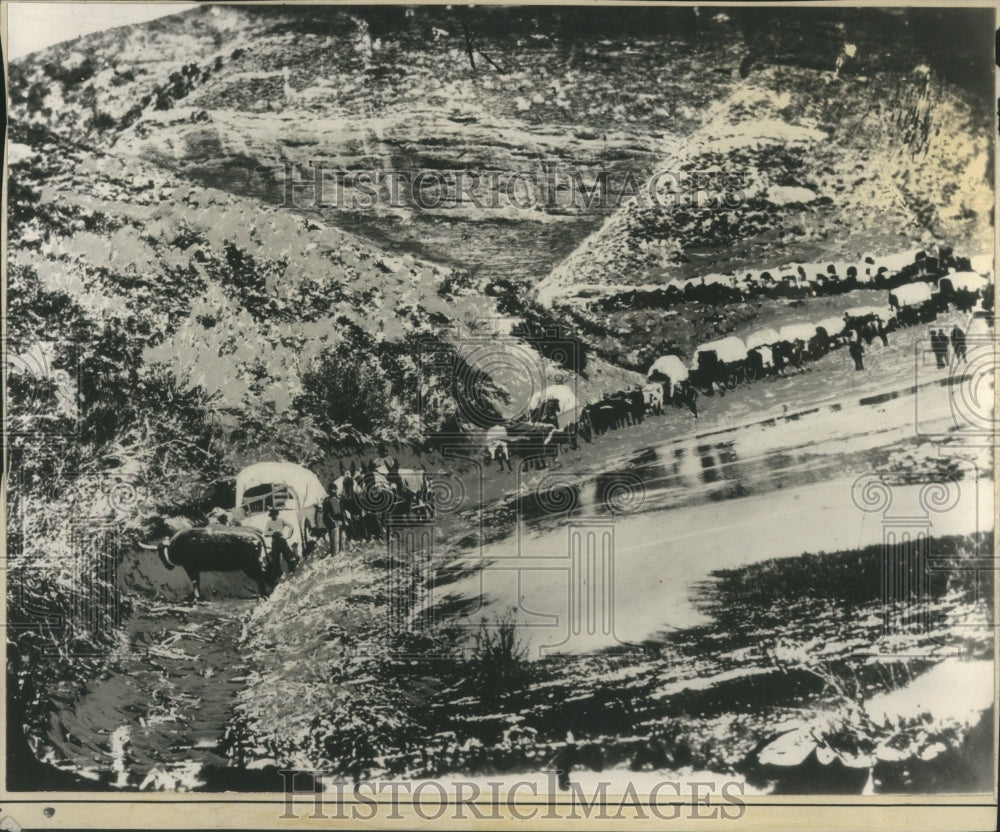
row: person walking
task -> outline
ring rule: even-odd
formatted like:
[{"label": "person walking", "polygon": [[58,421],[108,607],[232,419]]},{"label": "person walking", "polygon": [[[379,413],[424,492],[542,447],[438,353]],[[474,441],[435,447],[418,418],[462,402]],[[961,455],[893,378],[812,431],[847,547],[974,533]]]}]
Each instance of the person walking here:
[{"label": "person walking", "polygon": [[953,329],[951,335],[951,342],[956,362],[960,361],[967,362],[966,336],[962,329],[957,324]]},{"label": "person walking", "polygon": [[323,522],[328,534],[329,546],[329,551],[332,557],[340,553],[341,547],[341,538],[344,522],[344,514],[336,483],[331,482],[328,489],[328,494],[322,503]]},{"label": "person walking", "polygon": [[931,330],[931,347],[935,356],[937,368],[942,369],[946,367],[947,362],[948,340],[943,331]]},{"label": "person walking", "polygon": [[883,347],[888,347],[889,343],[887,335],[887,330],[884,322],[879,317],[876,324],[876,332],[882,343]]},{"label": "person walking", "polygon": [[864,370],[863,361],[864,348],[861,343],[861,339],[855,335],[849,342],[848,351],[855,364],[855,371],[860,371]]},{"label": "person walking", "polygon": [[772,351],[772,357],[775,370],[777,376],[782,378],[786,376],[785,369],[786,363],[785,344],[776,344]]},{"label": "person walking", "polygon": [[682,395],[683,401],[691,411],[696,419],[700,419],[697,402],[698,398],[698,391],[694,385],[685,382],[683,386]]}]

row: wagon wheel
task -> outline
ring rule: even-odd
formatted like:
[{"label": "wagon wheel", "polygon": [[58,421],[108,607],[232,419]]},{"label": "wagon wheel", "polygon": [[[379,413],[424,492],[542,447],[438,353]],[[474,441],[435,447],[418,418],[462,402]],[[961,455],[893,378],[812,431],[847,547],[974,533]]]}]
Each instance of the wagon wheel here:
[{"label": "wagon wheel", "polygon": [[756,380],[758,376],[757,366],[748,363],[744,367],[744,377],[747,382],[752,382]]},{"label": "wagon wheel", "polygon": [[732,390],[736,388],[739,382],[739,372],[736,368],[728,372],[725,379],[725,385],[727,389]]},{"label": "wagon wheel", "polygon": [[593,438],[593,429],[589,414],[585,410],[581,414],[578,424],[578,430],[580,435],[588,444],[592,442]]}]

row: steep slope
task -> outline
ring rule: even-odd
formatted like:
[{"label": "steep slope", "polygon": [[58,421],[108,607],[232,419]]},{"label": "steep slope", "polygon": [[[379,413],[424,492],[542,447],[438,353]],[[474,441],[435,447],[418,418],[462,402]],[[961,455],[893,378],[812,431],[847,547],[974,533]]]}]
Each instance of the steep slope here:
[{"label": "steep slope", "polygon": [[[716,274],[739,274],[804,262],[859,262],[861,258],[943,247],[971,256],[992,253],[993,197],[992,143],[988,101],[970,87],[957,86],[922,60],[924,53],[902,36],[898,43],[854,37],[864,33],[837,28],[814,52],[781,50],[774,43],[743,65],[745,77],[704,113],[703,123],[664,154],[655,174],[637,187],[636,194],[538,284],[538,299],[572,318],[607,358],[641,369],[668,348],[685,350],[769,312],[757,303],[711,305],[687,302],[633,303],[635,289],[653,295],[672,280]],[[799,313],[808,315],[811,302],[807,299]]]},{"label": "steep slope", "polygon": [[[313,162],[330,172],[329,202],[333,173],[383,170],[476,172],[484,176],[471,197],[453,193],[463,186],[450,174],[443,187],[452,193],[438,204],[438,186],[406,188],[394,203],[386,186],[376,207],[325,208],[328,221],[359,232],[393,249],[491,276],[544,276],[610,209],[569,199],[577,178],[588,189],[602,170],[616,193],[630,176],[647,176],[665,149],[697,124],[702,109],[732,86],[738,59],[738,32],[722,30],[709,38],[671,26],[671,11],[643,35],[642,19],[619,25],[609,10],[596,14],[591,29],[553,10],[528,13],[468,12],[429,7],[408,10],[367,8],[298,10],[207,7],[140,26],[87,37],[74,48],[53,48],[14,67],[13,113],[15,124],[38,119],[65,135],[86,135],[93,143],[169,165],[189,180],[285,203],[285,165],[306,183],[293,194],[304,210],[313,210]],[[560,173],[556,192],[544,192],[543,164]],[[347,182],[344,202],[366,193]]]},{"label": "steep slope", "polygon": [[989,250],[992,199],[989,172],[989,133],[982,129],[982,118],[922,65],[908,73],[871,78],[773,66],[756,71],[707,113],[706,120],[658,168],[678,175],[648,180],[640,195],[612,217],[539,285],[540,296],[549,299],[573,297],[575,284],[613,295],[619,287],[669,281],[676,277],[780,266],[795,261],[854,259],[861,253],[886,254],[935,241],[979,252]]}]

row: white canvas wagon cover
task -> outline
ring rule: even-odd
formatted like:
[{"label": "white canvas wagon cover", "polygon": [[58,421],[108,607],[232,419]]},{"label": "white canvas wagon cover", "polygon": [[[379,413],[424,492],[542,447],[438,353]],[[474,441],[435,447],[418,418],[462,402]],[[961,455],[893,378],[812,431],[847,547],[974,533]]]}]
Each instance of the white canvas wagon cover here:
[{"label": "white canvas wagon cover", "polygon": [[687,379],[689,375],[688,369],[684,364],[681,358],[675,355],[665,355],[657,359],[650,367],[647,372],[647,378],[657,372],[665,376],[670,379],[672,383],[678,383]]},{"label": "white canvas wagon cover", "polygon": [[779,330],[780,340],[791,343],[797,340],[801,340],[807,343],[816,335],[816,328],[815,324],[802,323],[786,325]]},{"label": "white canvas wagon cover", "polygon": [[832,316],[823,319],[816,323],[816,331],[823,330],[829,336],[839,335],[845,329],[845,322],[842,317]]},{"label": "white canvas wagon cover", "polygon": [[970,263],[974,272],[984,275],[992,274],[994,263],[994,255],[991,253],[983,255],[977,255],[970,258]]},{"label": "white canvas wagon cover", "polygon": [[542,391],[533,393],[529,401],[529,410],[537,407],[543,402],[554,400],[558,401],[560,413],[569,411],[577,407],[578,403],[575,392],[568,386],[564,384],[546,385]]},{"label": "white canvas wagon cover", "polygon": [[951,274],[941,277],[938,281],[938,288],[944,288],[945,284],[949,285],[952,291],[960,291],[964,290],[974,292],[982,290],[989,284],[989,280],[981,275],[974,272],[961,272]]},{"label": "white canvas wagon cover", "polygon": [[747,348],[743,340],[735,336],[725,338],[698,346],[691,367],[697,369],[699,354],[705,352],[715,352],[719,361],[725,363],[735,363],[745,360],[747,356]]},{"label": "white canvas wagon cover", "polygon": [[851,318],[862,318],[872,316],[886,320],[892,317],[892,310],[884,307],[874,306],[860,306],[851,308],[845,311],[846,315]]},{"label": "white canvas wagon cover", "polygon": [[300,501],[300,507],[305,508],[320,505],[327,494],[317,475],[305,467],[290,462],[260,462],[243,469],[236,475],[236,493],[235,498],[236,506],[242,505],[244,495],[246,491],[259,485],[272,484],[280,484],[292,488]]},{"label": "white canvas wagon cover", "polygon": [[746,347],[750,350],[763,346],[769,346],[773,344],[778,343],[781,339],[777,330],[773,328],[764,328],[755,331],[748,336],[746,340]]},{"label": "white canvas wagon cover", "polygon": [[894,297],[898,306],[903,307],[921,304],[931,299],[932,292],[929,284],[920,282],[899,286],[890,293],[890,298]]}]

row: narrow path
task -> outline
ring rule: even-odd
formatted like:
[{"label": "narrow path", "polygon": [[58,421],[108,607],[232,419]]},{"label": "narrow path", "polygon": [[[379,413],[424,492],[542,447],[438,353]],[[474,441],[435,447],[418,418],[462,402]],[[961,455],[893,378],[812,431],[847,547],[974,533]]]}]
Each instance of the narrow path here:
[{"label": "narrow path", "polygon": [[246,668],[237,649],[243,617],[255,601],[222,598],[202,605],[171,605],[138,599],[139,609],[124,625],[124,642],[109,676],[88,681],[82,693],[58,701],[47,738],[59,758],[80,775],[116,788],[190,789],[205,785],[202,771],[227,767],[222,744],[234,697],[241,687]]}]

